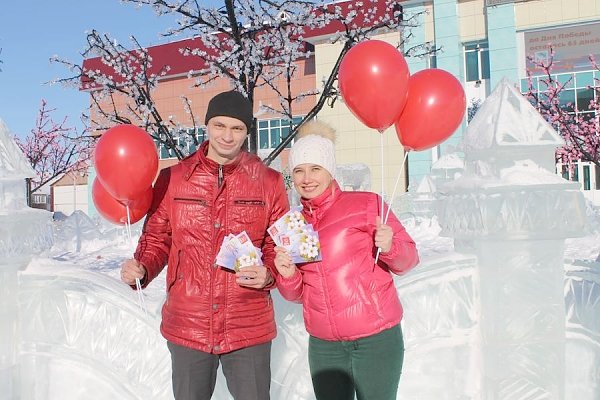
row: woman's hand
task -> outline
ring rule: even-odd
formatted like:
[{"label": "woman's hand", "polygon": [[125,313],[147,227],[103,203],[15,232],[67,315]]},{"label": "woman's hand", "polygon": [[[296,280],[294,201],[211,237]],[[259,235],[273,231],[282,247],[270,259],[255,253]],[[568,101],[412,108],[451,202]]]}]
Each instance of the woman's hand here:
[{"label": "woman's hand", "polygon": [[276,256],[274,262],[279,274],[285,278],[290,278],[296,273],[297,269],[296,265],[292,261],[291,257],[285,248],[277,246],[275,248]]},{"label": "woman's hand", "polygon": [[376,226],[377,224],[375,235],[374,242],[377,247],[381,249],[382,252],[387,252],[391,249],[392,245],[393,235],[393,231],[391,227],[387,225],[381,223],[381,218],[376,216]]}]

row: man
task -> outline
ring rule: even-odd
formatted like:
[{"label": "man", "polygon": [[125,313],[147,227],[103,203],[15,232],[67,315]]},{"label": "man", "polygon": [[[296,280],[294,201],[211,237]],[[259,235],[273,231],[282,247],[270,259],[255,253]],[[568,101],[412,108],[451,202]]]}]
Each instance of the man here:
[{"label": "man", "polygon": [[[217,94],[209,103],[205,120],[208,139],[197,151],[174,166],[161,171],[154,187],[154,198],[133,258],[123,263],[121,273],[122,281],[134,287],[136,277],[145,286],[155,278],[168,262],[166,282],[167,295],[162,310],[161,331],[171,352],[173,389],[176,400],[209,400],[214,390],[218,365],[222,365],[228,388],[235,400],[269,400],[271,341],[276,335],[273,306],[269,291],[274,285],[273,275],[274,245],[266,230],[290,208],[281,174],[265,166],[258,157],[241,149],[253,122],[252,104],[236,90]],[[216,264],[215,259],[224,238],[230,233],[236,234],[246,231],[254,245],[262,250],[264,266],[248,266],[235,273]]]}]

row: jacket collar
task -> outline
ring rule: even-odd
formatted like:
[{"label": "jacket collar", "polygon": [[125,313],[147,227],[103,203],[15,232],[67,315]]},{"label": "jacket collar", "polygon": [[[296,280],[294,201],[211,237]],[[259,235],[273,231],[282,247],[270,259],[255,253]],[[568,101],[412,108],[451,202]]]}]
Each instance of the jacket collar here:
[{"label": "jacket collar", "polygon": [[[208,145],[208,141],[204,141],[197,150],[197,151],[182,160],[181,163],[185,171],[184,174],[184,179],[187,181],[197,168],[200,167],[210,173],[214,174],[218,174],[219,164],[211,159],[207,158]],[[234,160],[230,163],[223,165],[223,173],[228,174],[235,170],[237,167],[245,162],[249,155],[246,151],[242,150]]]},{"label": "jacket collar", "polygon": [[316,219],[320,219],[320,218],[331,206],[334,203],[341,193],[341,190],[335,178],[331,183],[329,187],[321,194],[314,198],[309,200],[301,198],[300,201],[303,206],[304,211],[309,215]]}]

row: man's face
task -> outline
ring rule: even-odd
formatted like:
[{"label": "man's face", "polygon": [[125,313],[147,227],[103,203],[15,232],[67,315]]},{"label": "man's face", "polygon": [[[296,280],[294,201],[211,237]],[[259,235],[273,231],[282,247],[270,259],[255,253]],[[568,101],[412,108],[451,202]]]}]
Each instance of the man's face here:
[{"label": "man's face", "polygon": [[215,116],[208,121],[207,128],[207,132],[209,143],[208,148],[207,157],[220,164],[227,164],[234,160],[239,153],[247,136],[247,126],[239,119],[223,116]]}]

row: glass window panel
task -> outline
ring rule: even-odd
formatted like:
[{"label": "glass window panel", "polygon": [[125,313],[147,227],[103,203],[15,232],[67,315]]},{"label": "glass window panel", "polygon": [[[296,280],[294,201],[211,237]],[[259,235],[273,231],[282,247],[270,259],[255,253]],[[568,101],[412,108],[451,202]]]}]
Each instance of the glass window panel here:
[{"label": "glass window panel", "polygon": [[574,87],[574,83],[573,74],[558,74],[556,78],[557,81],[566,88],[572,88]]},{"label": "glass window panel", "polygon": [[586,122],[590,122],[594,120],[595,116],[595,113],[593,112],[581,112],[583,113],[578,113],[578,115],[582,120]]},{"label": "glass window panel", "polygon": [[276,127],[278,128],[272,128],[270,132],[271,139],[270,144],[271,142],[271,148],[274,148],[281,143],[281,132],[280,128]]},{"label": "glass window panel", "polygon": [[163,159],[171,158],[170,153],[167,149],[165,145],[162,145],[161,148],[160,154],[160,158]]},{"label": "glass window panel", "polygon": [[539,89],[537,90],[543,91],[547,90],[549,88],[547,80],[541,79],[537,82],[539,82]]},{"label": "glass window panel", "polygon": [[475,81],[479,79],[479,65],[478,56],[476,52],[467,52],[465,55],[466,74],[466,78],[468,82]]},{"label": "glass window panel", "polygon": [[[291,127],[287,126],[283,128],[281,128],[281,139],[288,137],[290,133],[290,128]],[[291,147],[291,143],[289,143],[284,146],[289,149]]]},{"label": "glass window panel", "polygon": [[575,91],[573,90],[564,90],[560,92],[559,98],[560,108],[568,112],[574,112],[575,110]]},{"label": "glass window panel", "polygon": [[266,130],[259,130],[258,134],[259,138],[259,145],[260,149],[268,149],[269,147],[269,134],[268,130],[264,129]]},{"label": "glass window panel", "polygon": [[575,78],[576,76],[576,86],[579,87],[583,87],[592,86],[594,85],[593,74],[591,71],[590,72],[586,72],[576,73]]},{"label": "glass window panel", "polygon": [[572,180],[575,181],[579,181],[579,175],[578,168],[578,164],[575,164],[573,167],[572,176]]},{"label": "glass window panel", "polygon": [[590,110],[590,104],[594,97],[594,89],[577,89],[577,102],[576,106],[578,111],[586,111]]},{"label": "glass window panel", "polygon": [[259,129],[263,129],[268,128],[268,120],[259,120],[258,123],[258,127]]},{"label": "glass window panel", "polygon": [[562,165],[562,169],[561,174],[564,179],[569,180],[569,169],[567,165]]},{"label": "glass window panel", "polygon": [[583,189],[586,190],[590,190],[590,169],[589,165],[584,165],[583,168]]},{"label": "glass window panel", "polygon": [[594,165],[593,168],[594,168],[595,176],[595,188],[596,190],[600,190],[600,168]]},{"label": "glass window panel", "polygon": [[430,58],[430,62],[431,68],[437,68],[437,57],[434,53]]},{"label": "glass window panel", "polygon": [[480,52],[481,54],[481,71],[482,79],[489,79],[490,77],[490,67],[489,56],[489,52],[487,49]]},{"label": "glass window panel", "polygon": [[280,125],[280,120],[276,119],[277,120],[270,120],[270,123],[271,127],[279,127]]},{"label": "glass window panel", "polygon": [[539,101],[543,103],[547,103],[549,100],[549,93],[545,92],[542,92],[538,94]]}]

